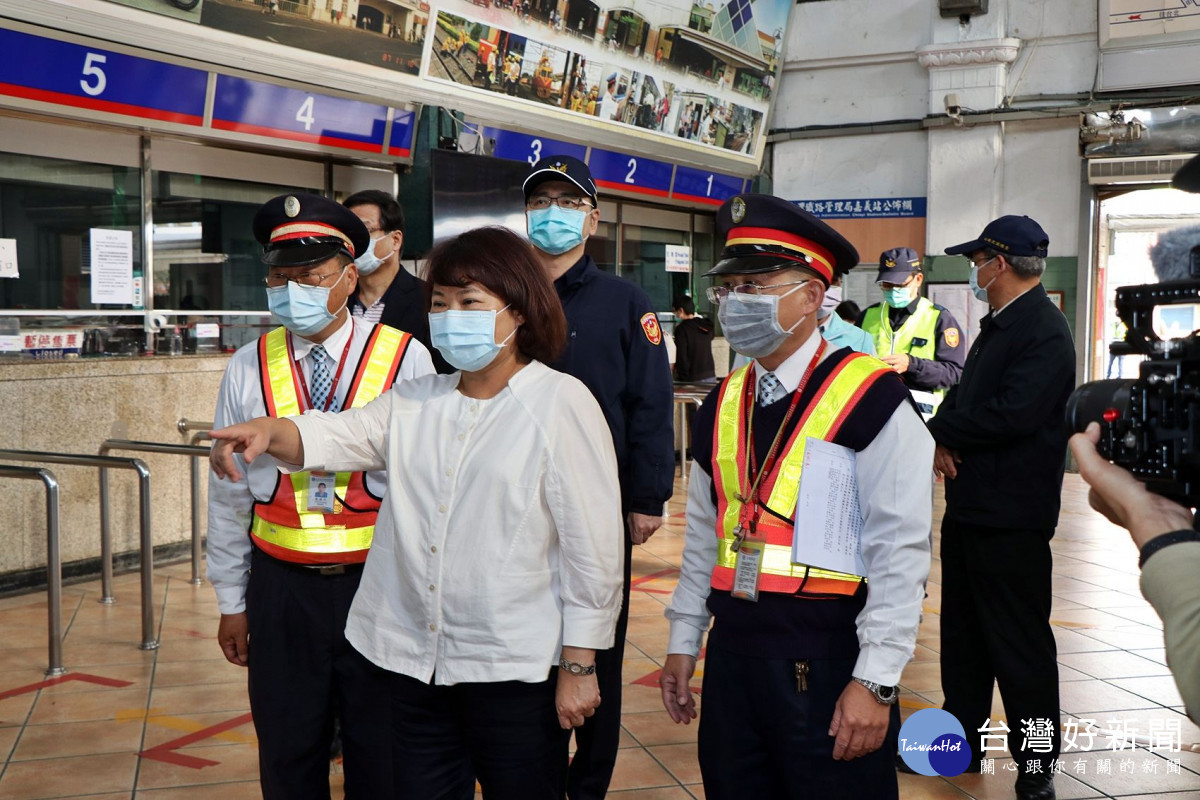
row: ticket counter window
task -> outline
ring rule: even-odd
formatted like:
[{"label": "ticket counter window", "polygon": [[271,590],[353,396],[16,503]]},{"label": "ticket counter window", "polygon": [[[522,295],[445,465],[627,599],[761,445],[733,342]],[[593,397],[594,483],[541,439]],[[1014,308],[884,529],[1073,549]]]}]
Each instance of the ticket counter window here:
[{"label": "ticket counter window", "polygon": [[[144,301],[136,292],[129,298],[135,302],[113,302],[95,303],[92,294],[93,278],[105,279],[100,270],[93,276],[92,237],[115,241],[114,263],[126,270],[131,259],[133,287],[140,287],[142,272],[139,171],[135,168],[4,153],[0,155],[0,238],[15,240],[17,276],[0,277],[0,308],[11,310],[82,311],[95,309],[99,313],[140,308]],[[109,275],[114,272],[111,262],[106,269]]]},{"label": "ticket counter window", "polygon": [[[668,224],[661,227],[624,223],[621,228],[621,259],[620,274],[638,284],[649,296],[653,308],[659,311],[671,311],[674,297],[690,289],[690,272],[667,272],[667,246],[688,246],[690,226],[689,214],[658,211],[655,216],[678,216],[679,220],[662,220]],[[629,207],[625,211],[625,220],[630,218]]]},{"label": "ticket counter window", "polygon": [[285,192],[319,193],[315,187],[285,187],[178,173],[154,172],[155,195],[153,207],[154,279],[154,306],[156,310],[188,312],[219,311],[261,311],[267,306],[262,279],[265,273],[260,259],[262,248],[253,237],[252,220],[259,207],[270,198]]}]

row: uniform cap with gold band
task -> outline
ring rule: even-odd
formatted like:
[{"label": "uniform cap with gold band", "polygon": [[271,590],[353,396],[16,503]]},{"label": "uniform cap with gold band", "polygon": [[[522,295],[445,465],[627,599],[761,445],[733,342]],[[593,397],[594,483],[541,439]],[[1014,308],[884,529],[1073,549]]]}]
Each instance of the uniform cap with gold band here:
[{"label": "uniform cap with gold band", "polygon": [[741,194],[729,199],[719,208],[717,216],[717,232],[724,240],[724,248],[718,261],[705,275],[714,276],[729,274],[757,274],[789,268],[806,268],[819,276],[827,286],[835,277],[843,275],[859,262],[859,254],[852,244],[826,223],[787,200],[766,194]]},{"label": "uniform cap with gold band", "polygon": [[289,267],[304,266],[322,262],[341,252],[353,259],[362,254],[370,246],[370,235],[361,220],[349,209],[334,201],[318,195],[295,193],[275,197],[263,204],[255,215],[252,225],[254,236],[264,249],[262,261],[269,266]]}]

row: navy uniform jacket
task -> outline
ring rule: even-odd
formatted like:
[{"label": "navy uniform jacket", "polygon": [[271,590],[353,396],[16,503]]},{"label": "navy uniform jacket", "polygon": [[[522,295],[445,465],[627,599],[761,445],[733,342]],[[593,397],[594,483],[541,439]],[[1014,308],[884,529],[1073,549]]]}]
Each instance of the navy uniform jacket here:
[{"label": "navy uniform jacket", "polygon": [[[431,343],[428,319],[429,305],[429,288],[426,282],[412,275],[401,265],[396,276],[381,297],[384,307],[380,323],[411,334],[429,350],[436,371],[440,374],[448,374],[455,371]],[[349,307],[353,308],[357,300],[357,290],[347,301]]]},{"label": "navy uniform jacket", "polygon": [[[908,388],[926,391],[950,388],[958,382],[962,373],[966,354],[960,326],[947,309],[935,303],[935,308],[940,311],[936,325],[936,342],[933,360],[911,356],[909,369],[901,375]],[[909,306],[902,308],[888,308],[889,320],[893,331],[898,330],[916,310],[918,301],[914,300]],[[866,311],[858,317],[857,325],[861,328]],[[948,330],[953,331],[950,336],[945,335]],[[888,355],[880,351],[877,356]]]},{"label": "navy uniform jacket", "polygon": [[[674,471],[673,383],[665,346],[648,296],[632,282],[601,271],[590,256],[585,255],[554,283],[567,319],[568,337],[565,352],[552,367],[580,379],[596,398],[611,430],[617,458],[624,511],[657,516],[663,514],[663,505],[673,493]],[[654,320],[649,334],[642,324],[647,314]]]},{"label": "navy uniform jacket", "polygon": [[1064,407],[1075,383],[1075,351],[1067,322],[1040,284],[1013,301],[1000,315],[988,314],[968,356],[961,382],[951,390],[928,425],[936,443],[959,453],[958,478],[946,481],[946,518],[974,525],[1014,529],[1052,529],[1057,525],[1068,438]]}]

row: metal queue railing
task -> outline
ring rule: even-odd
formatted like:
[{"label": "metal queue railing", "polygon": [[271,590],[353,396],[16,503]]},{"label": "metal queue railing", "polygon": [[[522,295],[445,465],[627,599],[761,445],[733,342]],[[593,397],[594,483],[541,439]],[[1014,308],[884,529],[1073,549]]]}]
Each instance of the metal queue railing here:
[{"label": "metal queue railing", "polygon": [[[199,501],[201,468],[200,458],[208,456],[209,448],[196,445],[161,443],[120,439],[108,439],[100,447],[99,454],[103,456],[114,450],[135,452],[180,455],[188,456],[190,461],[191,542],[192,584],[199,585],[203,582],[200,575],[202,556],[202,536],[200,528],[200,516]],[[111,577],[112,565],[109,494],[107,472],[103,469],[100,473],[100,498],[102,555],[106,560],[104,573]],[[111,586],[104,588],[105,597],[111,597]],[[106,541],[110,546],[104,548]]]},{"label": "metal queue railing", "polygon": [[32,466],[0,465],[0,478],[9,478],[42,481],[46,491],[46,550],[48,629],[48,667],[45,673],[47,677],[59,676],[67,673],[63,663],[62,600],[62,568],[61,564],[59,486],[57,479],[53,472],[45,468]]},{"label": "metal queue railing", "polygon": [[[154,650],[160,646],[155,634],[153,597],[153,544],[151,522],[150,487],[150,470],[142,459],[106,456],[0,449],[0,462],[12,460],[99,468],[102,488],[106,486],[108,469],[132,470],[138,473],[142,638],[139,648],[143,650]],[[102,603],[111,604],[115,599],[112,594],[112,542],[103,534],[108,530],[107,507],[101,503],[101,517]]]}]

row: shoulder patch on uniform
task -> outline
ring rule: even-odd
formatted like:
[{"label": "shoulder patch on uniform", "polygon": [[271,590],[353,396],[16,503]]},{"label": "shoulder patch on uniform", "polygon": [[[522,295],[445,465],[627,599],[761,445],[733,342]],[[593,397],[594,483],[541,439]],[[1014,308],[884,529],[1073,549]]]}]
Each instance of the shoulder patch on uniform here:
[{"label": "shoulder patch on uniform", "polygon": [[960,335],[957,328],[950,327],[945,329],[943,336],[947,346],[954,348],[958,346],[960,341]]},{"label": "shoulder patch on uniform", "polygon": [[647,338],[652,345],[659,345],[662,340],[662,332],[658,322],[657,315],[653,312],[649,312],[641,317],[640,323]]}]

